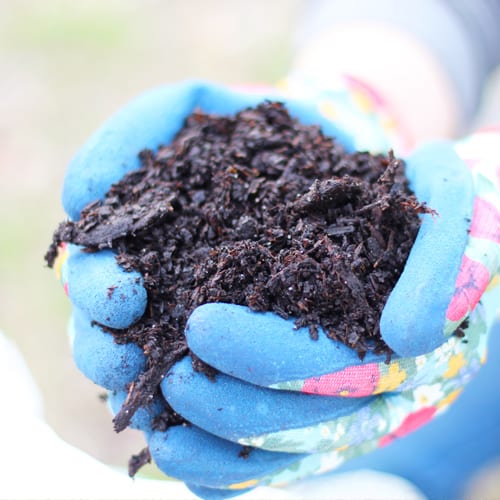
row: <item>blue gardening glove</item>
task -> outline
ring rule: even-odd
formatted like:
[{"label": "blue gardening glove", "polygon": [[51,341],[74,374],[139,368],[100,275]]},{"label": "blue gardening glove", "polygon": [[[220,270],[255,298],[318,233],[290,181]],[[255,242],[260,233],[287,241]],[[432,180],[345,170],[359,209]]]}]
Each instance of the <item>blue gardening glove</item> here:
[{"label": "blue gardening glove", "polygon": [[[321,336],[317,343],[310,340],[307,333],[294,331],[292,324],[271,314],[250,313],[246,308],[220,304],[202,306],[192,314],[186,334],[192,351],[222,372],[214,384],[192,370],[187,359],[180,361],[165,378],[161,389],[168,402],[194,425],[173,427],[165,433],[151,430],[155,412],[150,408],[135,425],[145,431],[155,462],[168,474],[197,485],[192,488],[205,496],[223,494],[208,488],[239,489],[262,483],[274,484],[334,467],[347,458],[364,453],[416,427],[447,407],[484,357],[486,327],[481,310],[474,307],[498,267],[498,247],[494,245],[483,256],[480,276],[468,265],[471,243],[468,233],[475,193],[471,174],[448,145],[436,145],[415,154],[409,161],[408,174],[418,197],[440,212],[438,218],[426,217],[407,266],[387,304],[381,322],[382,337],[398,354],[389,365],[375,355],[368,355],[362,363],[354,352]],[[111,183],[138,165],[137,151],[170,141],[185,116],[197,106],[208,112],[231,113],[269,97],[238,94],[213,86],[188,84],[157,90],[134,101],[95,134],[70,165],[63,195],[64,206],[73,219],[88,202],[103,196]],[[120,270],[111,251],[85,255],[74,248],[62,270],[72,302],[80,309],[74,320],[74,352],[78,366],[94,381],[115,392],[115,401],[122,400],[128,383],[133,382],[144,367],[144,360],[136,345],[118,346],[96,327],[91,327],[90,320],[121,329],[140,317],[147,303],[140,276]],[[320,123],[327,134],[336,135],[349,149],[350,139],[304,104],[287,103],[292,114],[306,123]],[[451,335],[471,311],[466,343]],[[238,457],[242,448],[234,443],[254,446],[246,459]],[[478,288],[464,286],[463,276],[477,277]],[[152,406],[162,407],[159,397]]]}]

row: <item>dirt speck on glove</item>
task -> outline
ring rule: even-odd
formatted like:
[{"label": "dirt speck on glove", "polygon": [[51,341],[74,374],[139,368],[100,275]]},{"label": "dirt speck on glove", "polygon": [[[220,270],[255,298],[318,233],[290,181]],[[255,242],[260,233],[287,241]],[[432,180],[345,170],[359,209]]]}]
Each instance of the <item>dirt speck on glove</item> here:
[{"label": "dirt speck on glove", "polygon": [[[154,152],[147,150],[140,152],[142,166],[111,187],[104,200],[86,206],[78,222],[62,222],[45,259],[52,266],[58,245],[64,241],[83,245],[89,252],[112,247],[117,253],[117,262],[127,270],[137,269],[143,276],[149,303],[143,318],[126,330],[109,330],[118,343],[135,342],[147,355],[147,369],[129,388],[129,397],[114,421],[117,431],[127,427],[135,410],[149,401],[170,366],[189,352],[183,332],[191,310],[207,302],[224,302],[245,305],[256,311],[272,311],[285,318],[293,317],[297,327],[307,326],[313,339],[321,326],[329,338],[340,341],[357,351],[361,358],[369,351],[391,354],[379,334],[379,319],[386,300],[401,273],[420,225],[418,214],[431,211],[410,193],[402,162],[391,154],[374,156],[364,152],[346,153],[337,140],[324,136],[318,126],[305,126],[290,117],[282,103],[266,102],[231,117],[210,116],[198,110],[188,117],[173,143]],[[211,369],[194,357],[196,369]]]}]

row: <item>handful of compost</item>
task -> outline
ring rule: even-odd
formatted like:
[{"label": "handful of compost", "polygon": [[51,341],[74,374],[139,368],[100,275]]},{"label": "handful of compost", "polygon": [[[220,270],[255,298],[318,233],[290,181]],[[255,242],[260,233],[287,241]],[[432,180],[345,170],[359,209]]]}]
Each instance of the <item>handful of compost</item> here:
[{"label": "handful of compost", "polygon": [[[152,457],[165,473],[185,481],[200,495],[224,495],[261,484],[281,483],[327,469],[390,441],[445,409],[484,357],[485,321],[473,302],[457,313],[454,303],[470,229],[475,193],[471,173],[448,144],[436,144],[419,151],[403,163],[394,158],[351,152],[349,136],[316,113],[313,104],[298,102],[262,102],[263,97],[236,93],[209,84],[184,84],[146,93],[116,115],[91,139],[70,165],[64,189],[65,208],[73,220],[62,224],[46,257],[50,265],[66,260],[62,270],[75,311],[73,320],[75,361],[85,374],[110,391],[117,431],[129,425],[144,430]],[[72,244],[56,259],[58,245]],[[453,374],[457,358],[465,361]],[[409,192],[405,172],[416,195]]]}]

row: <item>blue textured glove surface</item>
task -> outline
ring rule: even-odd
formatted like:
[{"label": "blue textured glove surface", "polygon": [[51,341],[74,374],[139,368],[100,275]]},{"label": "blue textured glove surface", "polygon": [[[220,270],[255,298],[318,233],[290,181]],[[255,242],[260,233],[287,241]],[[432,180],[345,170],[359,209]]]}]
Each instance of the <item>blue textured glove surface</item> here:
[{"label": "blue textured glove surface", "polygon": [[[374,449],[386,436],[403,427],[410,416],[430,407],[432,415],[445,408],[472,373],[478,370],[479,362],[468,363],[468,371],[450,372],[453,359],[477,360],[484,355],[486,329],[479,310],[470,320],[468,345],[449,334],[447,313],[467,243],[475,193],[470,172],[449,144],[436,144],[420,150],[408,159],[407,173],[417,197],[439,212],[439,217],[426,215],[405,269],[387,303],[381,319],[381,335],[397,355],[388,366],[381,357],[369,353],[362,363],[354,351],[321,335],[318,341],[312,341],[306,332],[294,330],[293,320],[286,321],[270,313],[252,313],[245,307],[223,304],[209,304],[194,310],[185,333],[190,347],[199,357],[220,371],[214,384],[203,375],[194,372],[188,358],[177,363],[163,381],[161,390],[169,404],[194,425],[172,427],[165,432],[153,431],[151,421],[162,408],[161,399],[136,414],[131,424],[144,431],[155,462],[167,474],[198,486],[192,488],[205,496],[223,494],[203,487],[240,490],[261,483],[277,483],[336,466],[345,459]],[[138,151],[170,142],[186,116],[198,107],[207,113],[231,114],[269,98],[284,100],[291,114],[306,124],[319,123],[326,134],[336,136],[349,150],[351,137],[318,114],[313,103],[287,102],[282,96],[245,94],[202,83],[187,83],[147,92],[117,113],[87,142],[70,164],[64,185],[63,204],[69,216],[76,220],[85,204],[104,196],[111,184],[139,165]],[[141,317],[148,301],[139,275],[122,271],[109,250],[89,255],[72,246],[66,268],[69,296],[76,308],[73,322],[74,354],[77,365],[92,380],[113,392],[111,403],[115,410],[125,400],[127,387],[145,367],[144,356],[136,345],[118,345],[90,321],[122,329]],[[417,392],[438,383],[441,392],[427,405],[420,405]],[[247,458],[240,457],[243,444],[253,447]],[[356,428],[355,422],[363,422],[365,431]]]}]

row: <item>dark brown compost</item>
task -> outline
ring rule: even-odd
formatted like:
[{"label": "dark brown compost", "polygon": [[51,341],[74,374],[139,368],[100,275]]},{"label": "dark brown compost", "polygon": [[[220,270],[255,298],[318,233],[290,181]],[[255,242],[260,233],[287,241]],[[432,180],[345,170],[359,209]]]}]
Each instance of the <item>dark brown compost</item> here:
[{"label": "dark brown compost", "polygon": [[[383,307],[404,266],[419,227],[419,213],[430,211],[409,192],[403,162],[392,157],[359,152],[348,154],[336,140],[323,135],[318,126],[305,126],[290,117],[282,103],[266,102],[231,117],[210,116],[198,110],[191,114],[171,145],[140,152],[142,166],[111,187],[104,200],[87,205],[77,222],[63,222],[57,230],[45,259],[52,265],[61,241],[81,244],[89,251],[113,247],[120,265],[127,270],[137,270],[143,275],[149,303],[143,318],[126,330],[111,331],[117,343],[136,342],[147,355],[147,369],[131,387],[126,403],[114,421],[118,431],[128,425],[132,413],[155,393],[162,378],[172,364],[190,352],[183,334],[187,319],[194,307],[209,302],[225,302],[246,305],[256,311],[273,311],[284,318],[294,317],[296,327],[307,326],[313,339],[321,326],[331,339],[341,341],[356,350],[361,358],[370,350],[390,356],[390,351],[379,335],[379,319]],[[193,355],[193,361],[198,369],[211,370]]]}]

